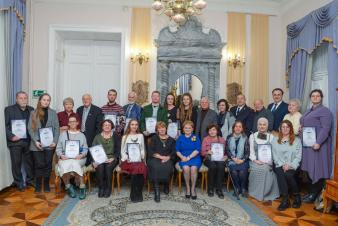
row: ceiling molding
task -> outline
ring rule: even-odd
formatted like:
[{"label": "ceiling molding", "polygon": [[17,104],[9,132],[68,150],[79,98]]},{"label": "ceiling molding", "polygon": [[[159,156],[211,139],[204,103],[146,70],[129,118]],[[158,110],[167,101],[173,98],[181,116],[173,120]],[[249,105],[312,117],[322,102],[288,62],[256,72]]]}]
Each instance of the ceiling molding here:
[{"label": "ceiling molding", "polygon": [[[272,15],[279,15],[284,12],[288,10],[298,4],[301,0],[207,0],[208,5],[206,9],[207,10],[230,12],[254,13]],[[89,0],[30,0],[37,4],[41,3],[60,4],[73,4],[106,5],[110,5],[126,7],[144,7],[149,8],[154,0]]]}]

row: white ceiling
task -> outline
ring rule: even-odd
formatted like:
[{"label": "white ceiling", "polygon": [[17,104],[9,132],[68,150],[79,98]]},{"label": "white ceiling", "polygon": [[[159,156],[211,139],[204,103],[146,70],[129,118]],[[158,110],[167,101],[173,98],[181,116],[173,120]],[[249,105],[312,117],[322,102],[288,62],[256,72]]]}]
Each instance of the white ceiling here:
[{"label": "white ceiling", "polygon": [[[305,0],[205,0],[208,4],[207,9],[228,12],[260,13],[271,15],[278,15],[286,11],[291,8],[295,5],[302,1],[307,1]],[[42,2],[47,3],[52,3],[75,4],[105,4],[121,6],[128,7],[150,7],[154,0],[30,0],[36,3]]]}]

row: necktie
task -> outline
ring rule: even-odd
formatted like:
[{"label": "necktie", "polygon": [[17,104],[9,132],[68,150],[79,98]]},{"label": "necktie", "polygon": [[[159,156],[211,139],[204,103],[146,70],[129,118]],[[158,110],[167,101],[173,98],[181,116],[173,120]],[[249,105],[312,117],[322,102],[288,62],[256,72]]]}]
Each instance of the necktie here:
[{"label": "necktie", "polygon": [[274,104],[273,109],[272,107],[271,112],[274,112],[276,110],[277,106],[277,104]]},{"label": "necktie", "polygon": [[237,106],[236,116],[239,114],[240,110],[239,106],[238,108]]},{"label": "necktie", "polygon": [[126,117],[129,118],[130,118],[130,112],[133,106],[133,104],[129,104],[126,112]]},{"label": "necktie", "polygon": [[88,108],[85,108],[84,106],[83,112],[81,126],[81,131],[84,132],[85,132],[85,126],[88,114]]}]

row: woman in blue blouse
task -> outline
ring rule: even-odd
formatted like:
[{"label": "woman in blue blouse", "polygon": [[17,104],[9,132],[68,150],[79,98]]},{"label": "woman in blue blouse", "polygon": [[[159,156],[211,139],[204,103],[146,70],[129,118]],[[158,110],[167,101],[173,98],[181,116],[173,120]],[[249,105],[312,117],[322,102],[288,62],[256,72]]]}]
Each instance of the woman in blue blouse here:
[{"label": "woman in blue blouse", "polygon": [[[194,127],[194,123],[191,121],[185,121],[182,126],[184,134],[180,135],[176,142],[176,149],[177,155],[180,159],[179,166],[183,168],[183,172],[186,186],[186,198],[191,198],[196,200],[197,196],[195,188],[198,171],[201,165],[201,156],[200,158],[201,144],[200,140],[197,135],[192,134]],[[190,185],[190,179],[191,181],[191,188]]]}]

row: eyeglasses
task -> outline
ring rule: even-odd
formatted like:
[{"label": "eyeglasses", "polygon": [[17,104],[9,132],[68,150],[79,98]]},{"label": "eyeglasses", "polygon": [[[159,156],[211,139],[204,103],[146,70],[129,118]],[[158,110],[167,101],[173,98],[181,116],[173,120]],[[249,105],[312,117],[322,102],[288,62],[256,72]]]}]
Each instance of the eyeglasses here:
[{"label": "eyeglasses", "polygon": [[78,121],[69,121],[69,123],[76,123]]}]

